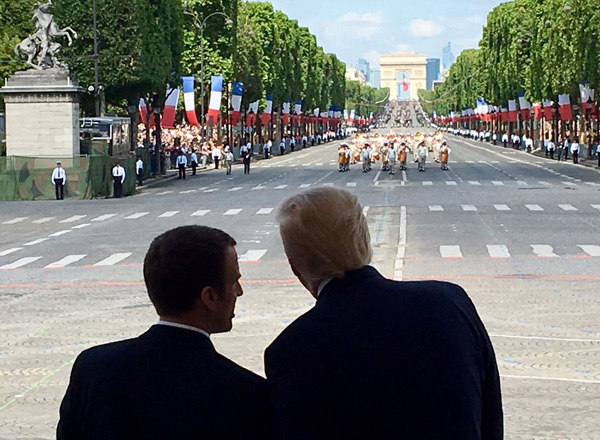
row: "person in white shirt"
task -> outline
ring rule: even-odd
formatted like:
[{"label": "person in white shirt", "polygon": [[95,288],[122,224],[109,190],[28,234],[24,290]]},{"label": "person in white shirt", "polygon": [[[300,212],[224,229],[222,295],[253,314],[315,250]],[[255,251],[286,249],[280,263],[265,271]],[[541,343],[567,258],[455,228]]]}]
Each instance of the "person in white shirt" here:
[{"label": "person in white shirt", "polygon": [[136,166],[136,174],[138,185],[139,186],[143,186],[143,172],[144,164],[140,156],[137,157]]},{"label": "person in white shirt", "polygon": [[598,161],[598,166],[600,169],[600,142],[599,140],[596,146],[596,154]]},{"label": "person in white shirt", "polygon": [[390,175],[394,175],[396,170],[396,165],[398,157],[398,150],[394,142],[392,142],[390,147],[388,148],[387,153],[387,157],[389,172]]},{"label": "person in white shirt", "polygon": [[368,146],[368,144],[365,144],[365,145],[361,151],[360,156],[360,158],[362,162],[363,173],[365,173],[369,171],[370,159],[370,154]]},{"label": "person in white shirt", "polygon": [[578,164],[580,150],[580,146],[578,142],[576,141],[574,141],[571,145],[571,150],[573,162],[574,164]]},{"label": "person in white shirt", "polygon": [[293,136],[291,136],[290,139],[290,149],[292,153],[296,150],[295,149],[296,144],[295,140]]},{"label": "person in white shirt", "polygon": [[118,160],[112,170],[113,182],[113,190],[114,198],[122,198],[122,185],[124,181],[126,176],[125,169],[121,166]]},{"label": "person in white shirt", "polygon": [[194,149],[190,157],[191,164],[192,168],[192,175],[196,176],[197,170],[196,172],[198,165],[198,157],[196,152],[195,149]]},{"label": "person in white shirt", "polygon": [[504,133],[502,137],[502,141],[505,149],[506,147],[507,149],[507,144],[509,139],[508,134]]},{"label": "person in white shirt", "polygon": [[554,154],[556,150],[556,144],[551,140],[549,140],[548,143],[548,148],[547,146],[548,153],[551,159],[554,159]]},{"label": "person in white shirt", "polygon": [[219,163],[221,159],[222,155],[221,151],[218,147],[214,146],[212,150],[212,158],[215,165],[215,169],[219,169]]},{"label": "person in white shirt", "polygon": [[497,134],[495,131],[492,136],[493,144],[493,145],[497,145],[497,138],[498,140]]},{"label": "person in white shirt", "polygon": [[570,145],[570,138],[568,137],[564,140],[563,145],[563,149],[564,159],[565,161],[568,160],[568,157]]},{"label": "person in white shirt", "polygon": [[530,136],[526,141],[525,143],[526,147],[526,151],[530,153],[533,152],[533,140]]},{"label": "person in white shirt", "polygon": [[[232,167],[234,159],[234,155],[231,151],[227,151],[224,156],[226,168],[226,175],[231,175],[232,173]],[[246,147],[242,147],[243,150]]]},{"label": "person in white shirt", "polygon": [[187,157],[185,155],[182,150],[177,158],[176,163],[176,164],[178,168],[178,180],[185,180],[186,178]]},{"label": "person in white shirt", "polygon": [[285,154],[286,146],[285,138],[283,138],[280,143],[279,147],[280,151],[280,155],[284,155]]},{"label": "person in white shirt", "polygon": [[66,172],[62,167],[61,160],[56,162],[57,167],[53,171],[51,179],[55,187],[56,200],[64,200],[64,186],[66,183]]},{"label": "person in white shirt", "polygon": [[269,159],[271,155],[272,142],[270,139],[264,144],[263,148],[265,159]]}]

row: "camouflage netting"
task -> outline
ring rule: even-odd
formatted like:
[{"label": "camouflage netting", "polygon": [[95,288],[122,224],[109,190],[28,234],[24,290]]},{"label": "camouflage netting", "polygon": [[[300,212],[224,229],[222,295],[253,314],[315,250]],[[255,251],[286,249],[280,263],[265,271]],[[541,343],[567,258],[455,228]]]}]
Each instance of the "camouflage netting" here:
[{"label": "camouflage netting", "polygon": [[[0,200],[16,201],[21,200],[47,200],[55,198],[55,191],[51,178],[57,159],[61,161],[67,175],[67,183],[65,187],[65,198],[88,199],[98,197],[107,197],[112,196],[113,188],[111,170],[117,160],[107,156],[87,156],[64,158],[43,158],[11,156],[7,157],[0,157]],[[119,160],[126,172],[126,177],[123,187],[123,196],[134,195],[136,186],[135,169],[136,157]]]}]

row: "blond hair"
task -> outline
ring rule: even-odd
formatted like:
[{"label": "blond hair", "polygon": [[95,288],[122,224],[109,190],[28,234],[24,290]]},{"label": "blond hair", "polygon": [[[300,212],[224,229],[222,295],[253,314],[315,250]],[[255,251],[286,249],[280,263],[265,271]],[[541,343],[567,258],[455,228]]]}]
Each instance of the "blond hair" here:
[{"label": "blond hair", "polygon": [[299,193],[285,200],[278,209],[277,218],[285,252],[299,274],[309,283],[319,282],[330,277],[341,277],[346,271],[358,269],[370,263],[373,254],[370,242],[370,236],[366,219],[356,196],[347,191],[333,188],[316,188]]}]

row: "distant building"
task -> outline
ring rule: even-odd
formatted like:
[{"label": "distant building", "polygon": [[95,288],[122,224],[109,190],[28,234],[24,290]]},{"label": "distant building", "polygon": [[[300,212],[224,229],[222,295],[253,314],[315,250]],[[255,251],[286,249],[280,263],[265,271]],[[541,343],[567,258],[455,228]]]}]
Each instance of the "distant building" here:
[{"label": "distant building", "polygon": [[440,59],[427,59],[427,89],[432,91],[434,81],[440,80],[441,67],[441,63]]},{"label": "distant building", "polygon": [[432,88],[432,90],[434,90],[438,87],[443,84],[443,81],[441,80],[436,80],[438,81],[433,81]]},{"label": "distant building", "polygon": [[362,71],[352,66],[351,66],[346,69],[345,79],[349,81],[357,81],[361,83],[361,85],[367,85],[367,81],[365,76]]},{"label": "distant building", "polygon": [[451,47],[451,43],[449,42],[447,46],[445,46],[442,50],[442,68],[444,71],[448,70],[455,60],[455,57],[452,52]]},{"label": "distant building", "polygon": [[382,88],[381,87],[381,69],[378,67],[372,67],[370,71],[370,82],[373,88],[378,89]]},{"label": "distant building", "polygon": [[365,77],[367,82],[371,82],[370,73],[370,63],[366,60],[362,58],[358,60],[358,69],[362,72]]}]

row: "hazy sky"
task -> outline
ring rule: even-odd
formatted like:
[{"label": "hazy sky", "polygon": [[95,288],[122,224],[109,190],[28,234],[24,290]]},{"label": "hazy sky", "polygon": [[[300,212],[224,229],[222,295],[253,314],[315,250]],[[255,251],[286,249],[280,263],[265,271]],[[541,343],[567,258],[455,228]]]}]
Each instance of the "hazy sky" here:
[{"label": "hazy sky", "polygon": [[365,58],[373,64],[378,65],[379,54],[403,50],[424,53],[430,58],[441,58],[442,47],[451,42],[454,55],[458,56],[463,49],[478,47],[487,14],[502,1],[498,0],[448,0],[444,1],[428,0],[405,1],[391,0],[352,0],[340,1],[318,0],[271,0],[274,7],[286,13],[290,18],[298,20],[301,26],[309,27],[312,33],[317,36],[319,44],[328,52],[334,53],[349,65],[356,65],[358,58]]}]

